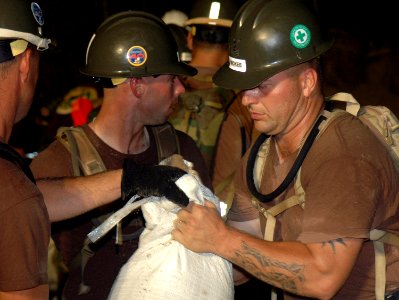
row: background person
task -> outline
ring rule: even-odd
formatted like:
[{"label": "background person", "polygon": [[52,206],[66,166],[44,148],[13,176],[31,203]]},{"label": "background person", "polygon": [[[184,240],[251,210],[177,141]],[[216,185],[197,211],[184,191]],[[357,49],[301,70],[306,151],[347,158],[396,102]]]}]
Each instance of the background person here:
[{"label": "background person", "polygon": [[200,0],[194,2],[188,20],[185,21],[185,25],[190,28],[187,39],[187,43],[192,53],[192,60],[188,63],[198,69],[198,75],[185,79],[186,92],[180,95],[178,107],[169,119],[176,128],[189,134],[196,142],[209,168],[213,186],[217,195],[226,202],[230,203],[234,189],[232,185],[232,181],[236,167],[240,159],[250,145],[253,135],[253,123],[247,110],[242,106],[241,102],[236,100],[239,96],[234,89],[226,89],[213,84],[212,77],[219,67],[228,61],[228,35],[232,21],[239,7],[234,0],[209,1]]}]

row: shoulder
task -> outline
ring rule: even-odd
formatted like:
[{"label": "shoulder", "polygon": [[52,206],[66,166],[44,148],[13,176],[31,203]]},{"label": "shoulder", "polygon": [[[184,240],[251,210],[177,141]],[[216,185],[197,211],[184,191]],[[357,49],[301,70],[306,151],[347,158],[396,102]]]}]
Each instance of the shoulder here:
[{"label": "shoulder", "polygon": [[186,133],[180,130],[175,129],[176,134],[179,139],[179,143],[181,144],[186,143],[191,144],[195,144],[195,141]]},{"label": "shoulder", "polygon": [[30,180],[17,165],[7,160],[0,158],[0,180],[1,184],[0,207],[0,213],[12,207],[16,209],[18,205],[29,199],[33,200],[36,202],[45,210],[44,204],[43,200],[42,195],[36,185],[30,181]]},{"label": "shoulder", "polygon": [[369,191],[371,196],[381,192],[381,186],[395,186],[395,181],[399,180],[396,170],[391,157],[387,149],[369,128],[365,125],[358,118],[348,114],[344,114],[334,119],[320,136],[316,140],[310,150],[303,164],[303,169],[301,177],[304,188],[311,182],[316,183],[318,189],[327,188],[331,189],[335,186],[337,191],[351,191],[352,194],[362,191]]},{"label": "shoulder", "polygon": [[63,144],[57,140],[55,140],[46,148],[38,154],[38,156],[33,159],[30,166],[32,171],[34,175],[37,179],[49,177],[57,177],[72,176],[73,173],[68,171],[70,170],[72,171],[70,154]]},{"label": "shoulder", "polygon": [[178,138],[180,149],[182,152],[191,153],[191,152],[196,153],[193,155],[196,155],[197,152],[200,153],[199,148],[198,148],[196,143],[192,137],[191,137],[186,133],[179,130],[175,130]]},{"label": "shoulder", "polygon": [[381,153],[385,153],[389,156],[385,148],[385,147],[375,135],[359,118],[355,117],[348,113],[341,114],[333,120],[325,130],[325,132],[320,135],[315,142],[315,149],[318,148],[324,153],[330,157],[341,156],[351,156],[356,157],[361,156],[364,158],[370,158],[374,159],[375,155],[381,155]]}]

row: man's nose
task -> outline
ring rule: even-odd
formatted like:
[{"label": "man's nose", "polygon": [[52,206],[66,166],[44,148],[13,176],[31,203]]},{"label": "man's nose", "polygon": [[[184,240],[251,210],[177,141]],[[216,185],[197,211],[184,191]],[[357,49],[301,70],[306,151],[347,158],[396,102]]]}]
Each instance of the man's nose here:
[{"label": "man's nose", "polygon": [[254,97],[253,96],[251,92],[253,90],[245,90],[241,92],[241,99],[243,106],[247,106],[246,107],[257,102],[256,98]]},{"label": "man's nose", "polygon": [[178,76],[176,76],[175,79],[175,90],[177,95],[179,95],[185,92],[185,87],[182,82],[181,78]]}]

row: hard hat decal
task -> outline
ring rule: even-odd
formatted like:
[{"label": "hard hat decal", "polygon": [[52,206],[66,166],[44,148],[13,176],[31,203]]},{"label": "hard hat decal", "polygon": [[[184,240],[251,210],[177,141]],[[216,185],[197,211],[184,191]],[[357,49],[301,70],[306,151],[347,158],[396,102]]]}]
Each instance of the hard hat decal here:
[{"label": "hard hat decal", "polygon": [[31,5],[31,10],[34,17],[37,23],[41,26],[45,25],[44,24],[44,17],[42,11],[40,7],[36,2],[32,2]]},{"label": "hard hat decal", "polygon": [[241,59],[234,58],[230,56],[229,57],[229,68],[236,71],[241,72],[246,72],[246,61]]},{"label": "hard hat decal", "polygon": [[137,67],[142,65],[146,62],[147,58],[147,53],[145,49],[143,47],[139,46],[134,46],[130,48],[127,53],[127,59],[129,63],[133,66]]},{"label": "hard hat decal", "polygon": [[291,29],[290,34],[290,39],[293,46],[300,49],[306,48],[309,44],[311,40],[311,33],[309,29],[305,25],[299,24],[298,24]]}]

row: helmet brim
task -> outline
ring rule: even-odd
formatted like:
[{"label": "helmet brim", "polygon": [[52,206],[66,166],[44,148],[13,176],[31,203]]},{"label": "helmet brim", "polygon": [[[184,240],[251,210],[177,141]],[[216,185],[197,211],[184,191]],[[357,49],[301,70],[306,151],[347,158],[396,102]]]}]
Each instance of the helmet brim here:
[{"label": "helmet brim", "polygon": [[214,74],[213,78],[213,82],[218,86],[228,89],[243,90],[255,88],[257,86],[263,81],[265,80],[265,72],[241,72],[233,70],[229,67],[229,62],[227,62]]},{"label": "helmet brim", "polygon": [[183,76],[194,76],[198,73],[197,69],[183,62],[178,62],[166,65],[157,69],[156,72],[147,72],[149,71],[143,68],[141,71],[119,72],[112,75],[108,73],[101,74],[100,70],[95,70],[87,68],[87,65],[81,68],[80,67],[80,72],[85,75],[90,76],[101,78],[130,78],[134,77],[136,78],[152,76],[167,74]]},{"label": "helmet brim", "polygon": [[[174,65],[167,68],[165,70],[162,74],[171,74],[176,75],[191,76],[195,76],[198,72],[199,71],[195,68],[191,66],[186,63],[182,62],[179,62],[175,64]],[[163,71],[161,70],[160,70],[161,72]]]},{"label": "helmet brim", "polygon": [[258,86],[265,80],[289,68],[299,64],[304,63],[322,55],[330,49],[334,43],[334,39],[330,39],[326,40],[326,42],[320,45],[315,54],[311,56],[306,60],[302,61],[298,60],[293,56],[284,63],[280,65],[273,65],[266,68],[261,68],[257,71],[258,70],[253,70],[255,68],[249,68],[253,71],[240,72],[232,69],[229,62],[227,62],[215,73],[213,77],[213,81],[215,84],[224,88],[240,90],[252,89]]}]

